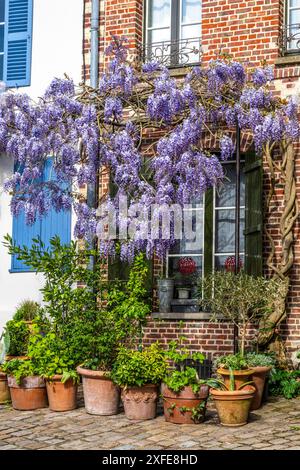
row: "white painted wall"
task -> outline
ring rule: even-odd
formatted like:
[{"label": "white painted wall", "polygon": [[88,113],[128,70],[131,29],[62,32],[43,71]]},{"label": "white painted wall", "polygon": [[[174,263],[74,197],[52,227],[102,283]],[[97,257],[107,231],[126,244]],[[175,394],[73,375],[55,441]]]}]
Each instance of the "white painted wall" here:
[{"label": "white painted wall", "polygon": [[[34,0],[31,86],[18,90],[27,93],[34,99],[41,95],[54,77],[63,78],[65,72],[76,83],[81,82],[82,49],[82,18],[83,0]],[[16,307],[23,299],[30,299],[41,302],[41,295],[39,290],[42,285],[42,276],[31,273],[9,273],[11,260],[2,244],[4,235],[12,232],[12,219],[9,206],[10,200],[9,195],[3,192],[3,181],[12,174],[13,166],[11,159],[4,155],[0,155],[0,332],[8,319],[12,317]]]}]

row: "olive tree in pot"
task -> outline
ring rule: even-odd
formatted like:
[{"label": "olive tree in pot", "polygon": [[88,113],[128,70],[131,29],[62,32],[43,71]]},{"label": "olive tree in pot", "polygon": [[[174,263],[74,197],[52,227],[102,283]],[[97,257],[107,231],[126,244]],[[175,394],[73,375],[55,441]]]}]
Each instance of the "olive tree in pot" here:
[{"label": "olive tree in pot", "polygon": [[137,420],[155,419],[157,411],[157,404],[159,393],[159,386],[167,371],[167,363],[164,351],[155,343],[143,350],[134,350],[121,347],[112,370],[111,376],[115,383],[123,389],[121,395],[124,406],[125,414],[128,419]]},{"label": "olive tree in pot", "polygon": [[10,339],[9,335],[7,331],[6,331],[4,332],[3,332],[0,338],[0,404],[3,404],[10,400],[10,393],[8,385],[7,376],[7,374],[2,371],[2,367],[1,367],[5,360],[6,355],[9,348]]},{"label": "olive tree in pot", "polygon": [[283,281],[274,278],[270,279],[263,277],[253,277],[241,271],[237,274],[230,272],[216,272],[200,280],[198,294],[200,304],[206,309],[211,310],[211,321],[215,322],[220,321],[228,321],[237,326],[239,335],[239,353],[236,355],[230,355],[226,360],[226,356],[219,360],[217,365],[219,366],[218,373],[224,378],[227,388],[229,385],[229,378],[230,374],[229,367],[233,370],[236,386],[239,387],[241,383],[247,382],[253,373],[253,369],[250,368],[245,355],[246,342],[249,325],[254,326],[270,312],[278,294],[278,290],[283,288]]},{"label": "olive tree in pot", "polygon": [[204,421],[206,410],[206,405],[209,394],[209,387],[217,385],[215,379],[201,379],[195,367],[186,366],[185,363],[188,358],[192,363],[203,362],[206,357],[201,353],[191,353],[187,349],[182,347],[180,339],[180,344],[173,340],[169,344],[168,350],[165,357],[179,368],[175,369],[170,365],[162,384],[162,391],[164,410],[164,414],[166,421],[178,424],[197,424]]}]

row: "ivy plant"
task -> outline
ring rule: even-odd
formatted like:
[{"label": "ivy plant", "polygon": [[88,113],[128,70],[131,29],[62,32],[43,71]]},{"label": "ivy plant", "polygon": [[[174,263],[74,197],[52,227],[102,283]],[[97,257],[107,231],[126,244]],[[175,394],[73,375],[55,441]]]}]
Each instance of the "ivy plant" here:
[{"label": "ivy plant", "polygon": [[13,356],[22,356],[27,354],[28,345],[30,334],[30,330],[28,326],[25,321],[21,320],[20,321],[16,320],[11,320],[6,323],[5,327],[5,331],[9,334],[10,341],[9,348],[7,354]]},{"label": "ivy plant", "polygon": [[13,359],[4,363],[1,367],[2,371],[9,375],[13,376],[18,384],[20,384],[22,379],[26,377],[33,376],[39,376],[39,369],[34,361],[28,359],[24,360],[17,359]]}]

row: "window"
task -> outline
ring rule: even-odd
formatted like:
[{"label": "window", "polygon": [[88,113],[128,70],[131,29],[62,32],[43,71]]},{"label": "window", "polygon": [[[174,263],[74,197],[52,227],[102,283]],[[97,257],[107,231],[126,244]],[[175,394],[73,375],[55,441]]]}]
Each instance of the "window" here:
[{"label": "window", "polygon": [[201,0],[147,0],[146,5],[146,18],[145,37],[146,47],[145,60],[157,60],[169,66],[191,64],[200,62],[201,46],[201,17],[202,13],[201,4]]},{"label": "window", "polygon": [[286,5],[286,34],[284,47],[287,52],[294,52],[300,50],[300,0],[287,0]]},{"label": "window", "polygon": [[[25,216],[23,212],[18,216],[13,218],[13,232],[12,237],[15,243],[21,246],[25,245],[30,247],[32,243],[32,239],[39,236],[44,243],[46,247],[49,247],[49,241],[53,236],[58,235],[62,243],[67,244],[71,242],[71,211],[66,211],[56,212],[53,208],[45,217],[36,220],[36,221],[31,227],[25,223]],[[55,174],[52,169],[52,160],[50,157],[45,164],[43,179],[45,181],[55,180]],[[12,256],[12,263],[11,272],[23,272],[30,271],[30,269],[14,256]]]},{"label": "window", "polygon": [[[190,246],[185,240],[178,241],[176,245],[169,253],[167,259],[167,275],[175,279],[175,287],[185,286],[191,289],[189,296],[191,301],[193,294],[193,287],[198,276],[205,275],[215,270],[225,269],[229,270],[234,269],[235,253],[235,186],[236,182],[235,161],[224,163],[225,178],[222,185],[218,190],[212,189],[208,190],[204,196],[203,203],[196,205],[190,210],[194,211],[192,226],[197,235],[197,242]],[[249,152],[241,163],[240,247],[240,264],[249,274],[258,275],[262,273],[262,171],[261,162],[253,152]],[[190,264],[187,270],[183,260]]]},{"label": "window", "polygon": [[30,86],[31,59],[32,24],[33,4],[33,0],[0,0],[0,80],[4,81],[7,87],[13,87]]}]

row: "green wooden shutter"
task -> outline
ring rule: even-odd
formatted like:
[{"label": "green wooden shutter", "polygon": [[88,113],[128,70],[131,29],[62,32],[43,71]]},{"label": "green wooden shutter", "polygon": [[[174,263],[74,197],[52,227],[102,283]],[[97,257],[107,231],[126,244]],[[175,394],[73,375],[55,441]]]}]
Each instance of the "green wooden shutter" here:
[{"label": "green wooden shutter", "polygon": [[263,172],[262,169],[262,161],[261,157],[257,156],[253,150],[246,152],[245,161],[245,166],[244,170],[245,174],[245,202],[246,206],[245,215],[245,270],[249,275],[258,276],[262,275],[262,260],[263,238],[263,204],[262,181]]}]

